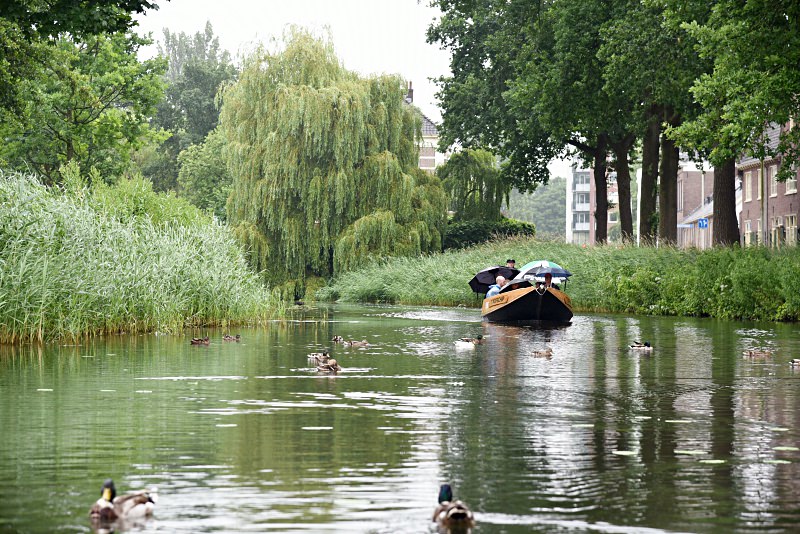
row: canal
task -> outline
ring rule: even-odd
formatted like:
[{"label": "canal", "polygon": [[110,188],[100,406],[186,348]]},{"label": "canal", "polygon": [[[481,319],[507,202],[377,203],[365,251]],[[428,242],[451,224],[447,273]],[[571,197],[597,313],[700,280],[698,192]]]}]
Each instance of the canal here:
[{"label": "canal", "polygon": [[[153,532],[326,532],[403,533],[436,532],[431,520],[439,485],[447,481],[476,514],[474,533],[587,532],[797,532],[800,528],[800,369],[788,363],[800,355],[800,325],[729,322],[705,319],[589,315],[576,315],[571,326],[547,329],[507,327],[480,323],[477,309],[334,305],[309,309],[288,321],[232,331],[243,336],[240,343],[222,341],[223,331],[193,331],[184,335],[116,336],[75,345],[0,347],[0,532],[89,532],[88,512],[105,478],[113,478],[119,491],[157,487],[158,499],[154,517],[130,530]],[[337,376],[319,375],[308,362],[306,354],[329,348],[344,370]],[[472,349],[457,348],[454,339],[484,334],[484,343]],[[333,335],[370,342],[368,347],[346,347],[330,342]],[[638,353],[627,348],[633,341],[650,341],[653,353]],[[210,335],[210,346],[190,346],[190,336]],[[766,349],[770,356],[754,358],[742,355],[748,349]],[[552,347],[552,357],[535,357],[532,352]]]}]

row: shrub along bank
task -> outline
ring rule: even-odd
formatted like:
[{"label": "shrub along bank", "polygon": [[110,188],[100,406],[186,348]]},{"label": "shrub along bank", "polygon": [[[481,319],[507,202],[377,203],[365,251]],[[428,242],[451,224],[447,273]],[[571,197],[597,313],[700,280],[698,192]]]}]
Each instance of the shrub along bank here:
[{"label": "shrub along bank", "polygon": [[76,181],[62,190],[43,187],[33,176],[0,173],[0,343],[80,337],[107,333],[179,330],[186,326],[223,325],[269,318],[279,306],[247,266],[241,249],[227,229],[178,198],[154,193],[147,180],[122,180],[118,186],[97,186],[91,191]]},{"label": "shrub along bank", "polygon": [[776,251],[762,247],[740,248],[722,248],[703,251],[665,248],[607,246],[583,248],[579,246],[514,238],[459,251],[450,251],[418,258],[396,258],[356,271],[343,274],[316,294],[322,300],[337,300],[349,302],[384,302],[416,305],[479,306],[482,300],[469,289],[468,281],[478,270],[503,263],[508,258],[515,258],[518,266],[535,259],[547,259],[558,263],[573,273],[566,287],[576,311],[599,311],[659,315],[707,316],[730,319],[797,321],[800,317],[800,249],[791,246]]}]

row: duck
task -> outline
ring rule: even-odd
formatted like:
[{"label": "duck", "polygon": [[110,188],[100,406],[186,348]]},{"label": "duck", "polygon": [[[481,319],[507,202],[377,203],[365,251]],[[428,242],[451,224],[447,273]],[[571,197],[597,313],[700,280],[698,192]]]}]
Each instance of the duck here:
[{"label": "duck", "polygon": [[190,340],[190,344],[193,345],[208,345],[210,344],[210,340],[208,336],[201,338],[193,338]]},{"label": "duck", "polygon": [[337,360],[333,359],[330,359],[325,362],[317,366],[317,371],[331,374],[335,374],[341,371],[342,369],[338,364]]},{"label": "duck", "polygon": [[789,362],[791,367],[800,367],[800,358],[797,358],[793,359]]},{"label": "duck", "polygon": [[333,336],[332,341],[335,343],[344,343],[344,341],[345,341],[343,337],[338,335],[334,335],[336,336]]},{"label": "duck", "polygon": [[474,348],[475,345],[483,343],[483,336],[478,334],[475,338],[465,337],[459,339],[454,342],[457,347],[462,348]]},{"label": "duck", "polygon": [[440,527],[447,529],[451,532],[465,532],[475,524],[473,513],[464,503],[459,500],[453,500],[452,487],[448,484],[444,484],[440,486],[438,499],[439,505],[435,510],[433,516],[433,521],[437,523]]},{"label": "duck", "polygon": [[92,522],[111,522],[119,520],[133,520],[151,516],[156,502],[156,494],[146,491],[141,491],[119,496],[116,495],[116,490],[113,480],[109,478],[105,480],[101,489],[101,497],[92,506],[89,513]]},{"label": "duck", "polygon": [[553,351],[551,347],[547,347],[547,348],[539,350],[534,350],[531,354],[535,357],[541,357],[549,359],[552,357]]},{"label": "duck", "polygon": [[319,353],[312,353],[308,354],[308,360],[318,365],[327,363],[330,357],[329,351],[324,351]]},{"label": "duck", "polygon": [[747,357],[756,358],[768,358],[772,356],[772,351],[764,349],[749,349],[744,351],[743,350],[743,355]]},{"label": "duck", "polygon": [[353,340],[347,341],[343,341],[344,346],[359,347],[364,347],[369,346],[369,344],[366,339],[365,339],[361,341]]},{"label": "duck", "polygon": [[634,343],[630,345],[630,349],[637,351],[645,352],[649,352],[653,350],[653,348],[649,342],[647,341],[644,342],[634,341]]},{"label": "duck", "polygon": [[241,334],[237,334],[234,336],[226,334],[224,335],[223,336],[223,341],[230,342],[240,342],[241,338]]}]

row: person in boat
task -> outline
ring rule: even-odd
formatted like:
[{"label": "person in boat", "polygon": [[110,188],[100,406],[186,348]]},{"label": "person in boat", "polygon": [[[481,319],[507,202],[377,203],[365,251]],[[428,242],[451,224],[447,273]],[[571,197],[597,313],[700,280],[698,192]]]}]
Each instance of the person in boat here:
[{"label": "person in boat", "polygon": [[506,262],[506,267],[514,269],[515,267],[515,260],[513,259],[507,259]]},{"label": "person in boat", "polygon": [[496,277],[496,283],[490,286],[486,294],[486,298],[489,298],[495,296],[500,293],[500,291],[506,283],[506,279],[502,275]]},{"label": "person in boat", "polygon": [[547,288],[552,287],[552,288],[560,290],[560,287],[552,282],[552,278],[553,278],[551,273],[545,273],[544,278],[544,282],[537,282],[537,288]]}]

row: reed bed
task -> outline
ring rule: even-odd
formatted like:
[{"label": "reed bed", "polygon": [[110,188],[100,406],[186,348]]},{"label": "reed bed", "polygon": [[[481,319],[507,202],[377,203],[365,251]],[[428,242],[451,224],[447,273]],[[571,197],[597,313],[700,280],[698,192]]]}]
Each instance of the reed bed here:
[{"label": "reed bed", "polygon": [[510,238],[460,251],[450,251],[418,258],[389,259],[363,269],[340,275],[328,286],[316,292],[319,299],[352,302],[383,302],[416,305],[479,306],[482,299],[473,293],[467,283],[478,270],[494,265],[503,264],[507,258],[515,258],[518,266],[535,259],[547,259],[560,264],[575,274],[565,287],[577,311],[621,312],[655,315],[709,316],[730,319],[746,319],[780,321],[797,321],[800,316],[800,251],[797,246],[775,250],[762,247],[713,249],[704,251],[666,247],[605,246],[587,247],[519,238]]},{"label": "reed bed", "polygon": [[249,269],[240,248],[226,227],[206,217],[190,217],[188,222],[155,222],[145,212],[126,218],[99,208],[87,190],[72,194],[44,187],[33,176],[0,173],[0,343],[39,341],[126,332],[176,331],[187,326],[220,326],[268,319],[278,311],[280,306]]}]

